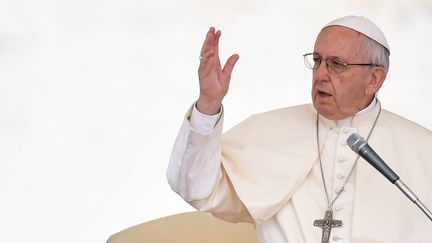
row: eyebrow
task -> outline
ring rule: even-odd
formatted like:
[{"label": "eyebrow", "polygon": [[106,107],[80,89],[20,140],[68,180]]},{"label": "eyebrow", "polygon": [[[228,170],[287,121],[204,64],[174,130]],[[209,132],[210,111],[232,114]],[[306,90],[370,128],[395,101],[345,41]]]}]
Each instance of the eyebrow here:
[{"label": "eyebrow", "polygon": [[339,61],[347,62],[345,58],[343,58],[336,56],[329,56],[325,58],[323,58],[323,57],[320,53],[316,52],[311,52],[314,54],[318,55],[323,59],[327,59],[331,58],[341,60]]}]

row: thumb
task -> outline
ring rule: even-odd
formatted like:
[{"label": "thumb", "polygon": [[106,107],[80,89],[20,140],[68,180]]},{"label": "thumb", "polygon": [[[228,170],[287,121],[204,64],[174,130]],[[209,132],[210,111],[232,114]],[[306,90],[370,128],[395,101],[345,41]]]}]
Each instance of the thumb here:
[{"label": "thumb", "polygon": [[230,56],[224,66],[223,70],[224,74],[228,76],[229,79],[230,77],[234,67],[239,58],[239,55],[237,54],[233,54],[235,55]]}]

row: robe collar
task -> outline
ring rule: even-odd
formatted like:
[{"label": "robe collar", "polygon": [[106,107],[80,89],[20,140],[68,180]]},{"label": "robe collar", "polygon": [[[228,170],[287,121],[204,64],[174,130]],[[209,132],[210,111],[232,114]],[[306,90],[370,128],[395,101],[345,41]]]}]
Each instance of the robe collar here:
[{"label": "robe collar", "polygon": [[323,125],[330,128],[343,127],[358,127],[365,126],[369,125],[374,122],[376,116],[377,116],[380,109],[380,105],[378,102],[376,96],[372,101],[367,107],[360,111],[355,114],[354,116],[350,117],[340,120],[334,120],[328,119],[321,115],[320,116],[320,123],[323,123]]}]

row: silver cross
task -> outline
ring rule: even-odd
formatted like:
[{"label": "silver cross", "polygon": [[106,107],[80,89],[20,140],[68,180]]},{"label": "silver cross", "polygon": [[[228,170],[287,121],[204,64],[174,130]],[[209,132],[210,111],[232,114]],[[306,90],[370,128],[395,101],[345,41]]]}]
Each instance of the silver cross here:
[{"label": "silver cross", "polygon": [[325,214],[324,219],[315,220],[314,222],[314,226],[316,226],[322,228],[322,239],[321,243],[327,243],[329,242],[329,238],[331,233],[331,229],[334,227],[338,227],[342,226],[342,221],[340,220],[334,220],[333,217],[333,211],[331,210],[326,210]]}]

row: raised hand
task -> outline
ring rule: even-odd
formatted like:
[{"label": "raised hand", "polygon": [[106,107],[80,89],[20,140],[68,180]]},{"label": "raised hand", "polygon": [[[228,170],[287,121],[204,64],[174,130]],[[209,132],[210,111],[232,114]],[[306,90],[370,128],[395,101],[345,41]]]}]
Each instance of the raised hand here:
[{"label": "raised hand", "polygon": [[219,40],[221,35],[221,30],[215,31],[215,28],[211,27],[207,34],[201,50],[200,61],[200,65],[198,70],[200,89],[200,95],[197,104],[197,109],[201,112],[208,115],[213,115],[219,112],[223,99],[228,91],[231,74],[235,64],[240,57],[236,54],[230,56],[222,69],[218,51]]}]

